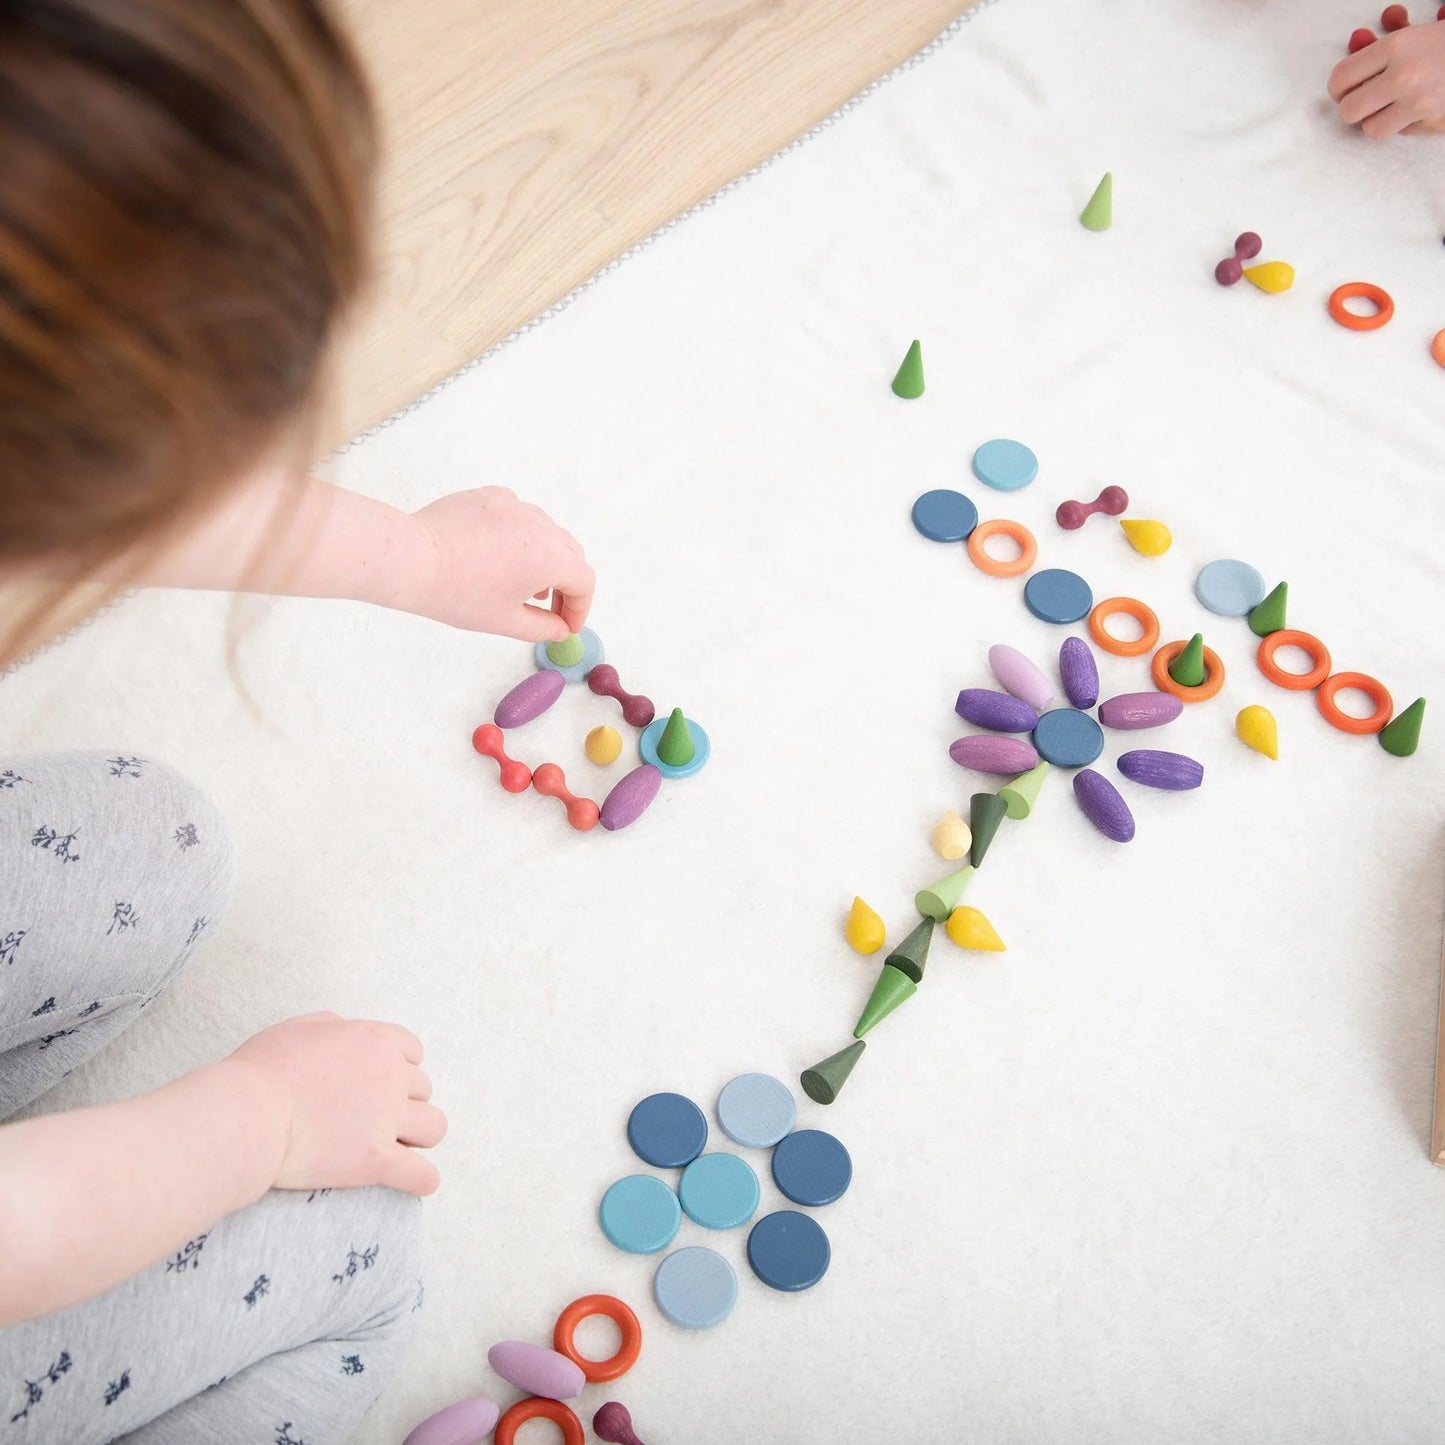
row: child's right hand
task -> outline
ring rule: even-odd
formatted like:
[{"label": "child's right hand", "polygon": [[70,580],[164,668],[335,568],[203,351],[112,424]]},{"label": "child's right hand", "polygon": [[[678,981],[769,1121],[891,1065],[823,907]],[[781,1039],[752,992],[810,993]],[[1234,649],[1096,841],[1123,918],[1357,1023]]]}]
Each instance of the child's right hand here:
[{"label": "child's right hand", "polygon": [[250,1070],[274,1103],[285,1144],[272,1187],[288,1189],[385,1185],[417,1195],[431,1195],[440,1184],[436,1167],[418,1151],[436,1145],[446,1133],[446,1119],[430,1101],[432,1084],[420,1065],[424,1049],[413,1033],[395,1024],[343,1019],[332,1013],[317,1013],[287,1020],[265,1029],[237,1049],[225,1063]]},{"label": "child's right hand", "polygon": [[1433,134],[1445,132],[1445,23],[1434,22],[1406,27],[1387,34],[1338,63],[1329,77],[1328,91],[1346,125],[1358,124],[1365,135],[1378,140],[1398,134]]}]

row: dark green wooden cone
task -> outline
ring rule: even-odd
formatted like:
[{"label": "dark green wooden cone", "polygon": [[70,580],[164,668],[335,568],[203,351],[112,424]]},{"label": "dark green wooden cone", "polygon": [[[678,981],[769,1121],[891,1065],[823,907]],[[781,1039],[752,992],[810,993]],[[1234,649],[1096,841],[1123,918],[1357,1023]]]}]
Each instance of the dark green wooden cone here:
[{"label": "dark green wooden cone", "polygon": [[1192,688],[1202,686],[1207,676],[1204,654],[1204,641],[1201,633],[1196,633],[1168,666],[1169,676],[1180,686]]},{"label": "dark green wooden cone", "polygon": [[855,1039],[859,1039],[916,993],[917,985],[911,977],[893,966],[884,964],[871,995],[853,1031]]},{"label": "dark green wooden cone", "polygon": [[657,744],[657,757],[670,767],[681,767],[692,761],[695,754],[696,746],[682,710],[676,707],[672,712]]},{"label": "dark green wooden cone", "polygon": [[1255,634],[1261,637],[1285,629],[1288,592],[1288,584],[1281,581],[1248,615],[1248,625]]},{"label": "dark green wooden cone", "polygon": [[909,976],[916,983],[920,983],[925,970],[932,937],[935,926],[935,918],[925,917],[895,950],[887,956],[885,963],[898,969]]},{"label": "dark green wooden cone", "polygon": [[981,865],[1002,821],[1007,814],[1007,801],[996,793],[982,792],[973,795],[970,801],[970,824],[972,835],[970,858],[971,865],[976,868]]},{"label": "dark green wooden cone", "polygon": [[907,399],[915,399],[924,393],[925,387],[920,342],[915,339],[912,343],[892,382],[892,391],[900,397]]},{"label": "dark green wooden cone", "polygon": [[805,1094],[814,1102],[825,1105],[833,1103],[846,1082],[866,1047],[864,1039],[855,1039],[850,1045],[802,1072],[800,1082]]},{"label": "dark green wooden cone", "polygon": [[1378,735],[1381,746],[1394,756],[1405,757],[1413,754],[1418,746],[1426,704],[1424,697],[1418,699],[1393,719]]}]

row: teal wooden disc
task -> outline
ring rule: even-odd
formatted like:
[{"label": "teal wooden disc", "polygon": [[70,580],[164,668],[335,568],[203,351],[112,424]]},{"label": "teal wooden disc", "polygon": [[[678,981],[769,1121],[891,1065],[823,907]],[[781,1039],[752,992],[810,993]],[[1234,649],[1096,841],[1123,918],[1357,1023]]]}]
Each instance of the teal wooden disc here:
[{"label": "teal wooden disc", "polygon": [[604,1233],[615,1246],[630,1253],[649,1254],[665,1248],[675,1236],[681,1223],[681,1209],[677,1195],[665,1182],[655,1176],[638,1174],[620,1179],[607,1189],[599,1206],[599,1220]]},{"label": "teal wooden disc", "polygon": [[1028,486],[1037,477],[1038,465],[1037,458],[1030,448],[1016,440],[1000,438],[986,442],[975,451],[972,461],[973,473],[987,485],[1001,491],[1016,491]]},{"label": "teal wooden disc", "polygon": [[695,1222],[707,1228],[721,1230],[737,1227],[751,1219],[759,1204],[761,1191],[757,1176],[747,1162],[732,1153],[715,1152],[703,1154],[684,1170],[677,1190],[682,1210]]}]

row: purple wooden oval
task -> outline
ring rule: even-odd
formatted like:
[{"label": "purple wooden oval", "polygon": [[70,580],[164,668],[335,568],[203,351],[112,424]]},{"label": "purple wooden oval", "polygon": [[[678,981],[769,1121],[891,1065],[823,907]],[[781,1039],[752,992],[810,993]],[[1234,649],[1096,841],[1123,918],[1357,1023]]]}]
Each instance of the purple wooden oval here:
[{"label": "purple wooden oval", "polygon": [[1075,774],[1073,781],[1074,794],[1081,809],[1098,830],[1116,842],[1128,842],[1135,836],[1135,821],[1125,801],[1109,780],[1092,769],[1085,768]]},{"label": "purple wooden oval", "polygon": [[1091,649],[1082,638],[1071,636],[1064,640],[1059,653],[1059,667],[1065,694],[1073,707],[1084,710],[1092,709],[1098,701],[1100,680],[1096,661]]},{"label": "purple wooden oval", "polygon": [[518,727],[530,722],[548,710],[561,695],[566,685],[564,674],[558,669],[545,669],[533,673],[508,692],[498,704],[494,714],[494,724],[504,729]]},{"label": "purple wooden oval", "polygon": [[990,667],[1001,686],[1039,711],[1045,710],[1053,699],[1052,687],[1045,675],[1032,661],[1011,647],[1002,644],[991,647],[988,656]]},{"label": "purple wooden oval", "polygon": [[630,772],[617,783],[608,794],[601,807],[600,816],[601,826],[608,831],[615,831],[627,827],[645,812],[656,796],[662,779],[662,773],[653,765],[643,764]]},{"label": "purple wooden oval", "polygon": [[972,735],[957,739],[949,747],[950,757],[961,766],[982,772],[1003,775],[1027,772],[1038,763],[1038,753],[1032,745],[1017,738],[1000,736]]},{"label": "purple wooden oval", "polygon": [[1121,773],[1135,782],[1154,788],[1173,791],[1189,790],[1201,786],[1204,770],[1201,763],[1185,755],[1167,751],[1141,749],[1123,753],[1117,760],[1116,766]]},{"label": "purple wooden oval", "polygon": [[585,1387],[586,1379],[582,1370],[575,1362],[551,1348],[531,1342],[513,1340],[496,1343],[488,1352],[488,1360],[493,1369],[512,1385],[530,1394],[558,1400],[576,1398]]},{"label": "purple wooden oval", "polygon": [[1117,730],[1137,730],[1164,725],[1178,718],[1183,710],[1183,701],[1173,694],[1162,692],[1141,692],[1118,695],[1102,703],[1098,708],[1099,719],[1104,725]]},{"label": "purple wooden oval", "polygon": [[954,711],[964,720],[979,726],[1007,733],[1030,733],[1038,726],[1039,713],[1026,702],[1006,692],[976,688],[959,691]]},{"label": "purple wooden oval", "polygon": [[494,1428],[501,1414],[500,1407],[489,1399],[475,1398],[456,1403],[441,1410],[420,1423],[406,1437],[402,1445],[481,1445]]}]

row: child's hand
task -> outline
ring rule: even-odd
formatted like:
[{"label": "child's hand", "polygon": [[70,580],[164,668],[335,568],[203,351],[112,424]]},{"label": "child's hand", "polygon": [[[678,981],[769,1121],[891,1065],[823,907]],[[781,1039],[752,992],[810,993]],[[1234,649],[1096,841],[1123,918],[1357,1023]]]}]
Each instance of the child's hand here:
[{"label": "child's hand", "polygon": [[241,1064],[258,1075],[281,1113],[286,1145],[272,1187],[288,1189],[385,1185],[417,1195],[433,1194],[440,1182],[436,1167],[416,1150],[435,1146],[447,1132],[444,1115],[430,1103],[431,1082],[420,1066],[423,1045],[408,1030],[393,1024],[342,1019],[333,1013],[317,1013],[277,1023],[251,1038],[229,1057],[227,1065]]},{"label": "child's hand", "polygon": [[[461,628],[505,635],[532,642],[560,640],[582,628],[591,607],[595,578],[579,544],[537,507],[522,502],[507,488],[488,487],[442,497],[413,515],[434,550],[435,566],[429,577],[422,579],[420,596],[408,598],[406,609]],[[552,589],[555,609],[551,612],[527,605],[527,601]]]},{"label": "child's hand", "polygon": [[1359,124],[1364,134],[1375,140],[1398,134],[1436,134],[1445,132],[1445,23],[1435,22],[1402,28],[1386,35],[1338,63],[1329,78],[1328,93],[1338,103],[1340,118],[1349,125]]}]

